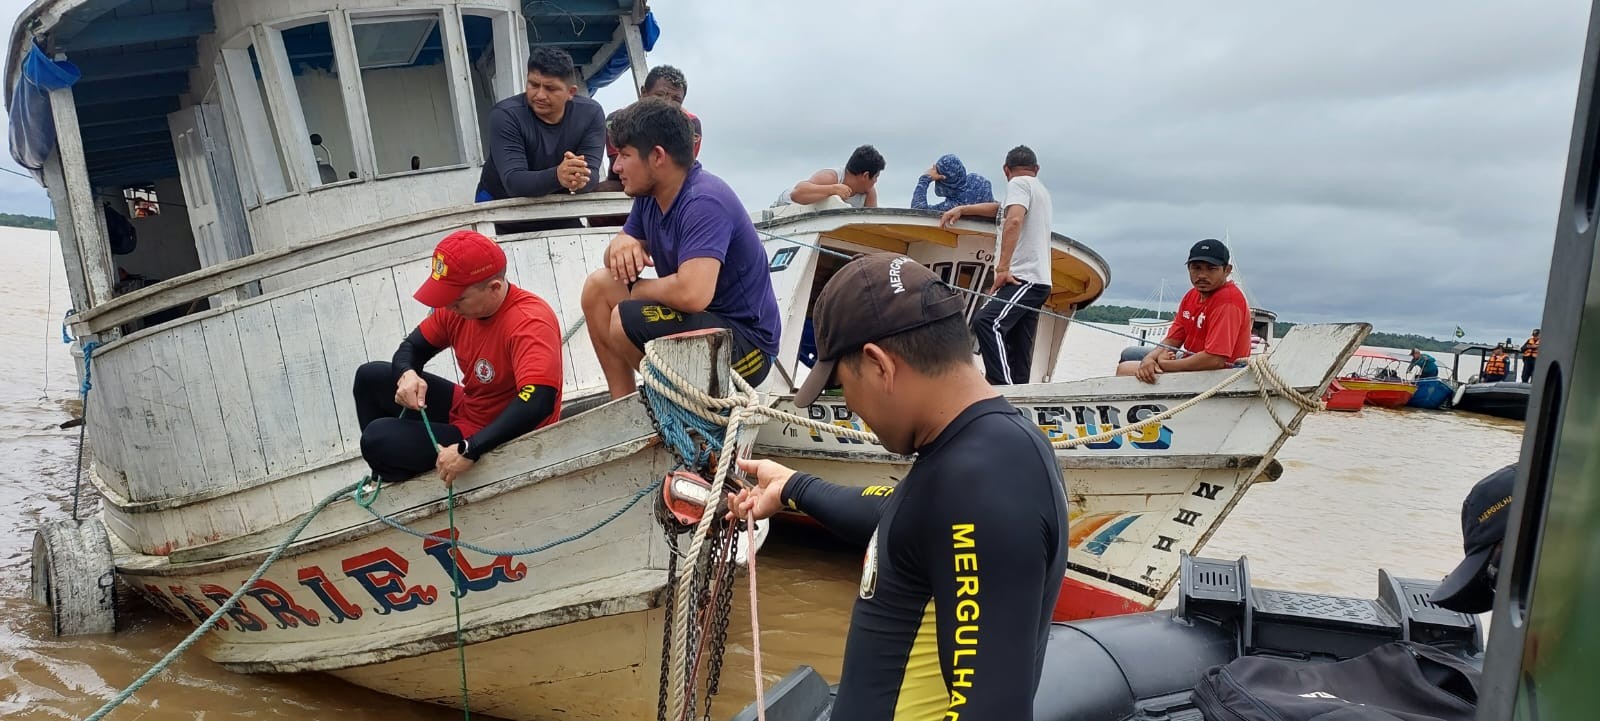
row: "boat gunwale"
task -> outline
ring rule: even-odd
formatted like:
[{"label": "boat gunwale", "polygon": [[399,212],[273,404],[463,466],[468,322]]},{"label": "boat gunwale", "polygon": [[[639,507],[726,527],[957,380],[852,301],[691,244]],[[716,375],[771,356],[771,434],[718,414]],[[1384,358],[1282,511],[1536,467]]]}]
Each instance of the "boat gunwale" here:
[{"label": "boat gunwale", "polygon": [[[549,480],[624,458],[660,445],[659,435],[652,434],[558,461],[539,468],[454,493],[455,507],[479,503]],[[117,572],[167,577],[219,571],[254,565],[271,553],[271,548],[255,549],[217,558],[174,562],[167,556],[140,553],[115,534],[111,534],[114,548],[120,552],[113,554]],[[310,537],[298,539],[285,550],[279,560],[343,544],[393,529],[378,519],[372,518],[361,523]],[[402,523],[445,513],[451,500],[447,495],[385,515],[388,519]],[[291,520],[256,533],[286,528],[296,521]],[[329,504],[354,503],[354,499],[347,496]],[[150,565],[129,565],[142,559]]]}]

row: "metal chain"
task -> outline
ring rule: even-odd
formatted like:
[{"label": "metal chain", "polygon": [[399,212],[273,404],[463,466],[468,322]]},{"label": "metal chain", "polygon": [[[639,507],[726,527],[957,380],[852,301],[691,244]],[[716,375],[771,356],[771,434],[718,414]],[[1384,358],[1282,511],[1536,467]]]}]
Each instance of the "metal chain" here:
[{"label": "metal chain", "polygon": [[694,620],[687,629],[685,646],[689,651],[685,660],[686,670],[684,688],[680,690],[685,701],[684,719],[695,718],[695,690],[698,680],[698,671],[703,650],[702,645],[708,618],[704,615],[709,611],[713,585],[718,578],[712,568],[720,538],[714,542],[703,546],[699,557],[692,560],[695,573],[690,602],[690,615]]},{"label": "metal chain", "polygon": [[667,711],[670,653],[671,620],[674,616],[675,595],[672,591],[676,586],[679,554],[677,534],[668,528],[665,533],[669,554],[666,591],[664,605],[665,614],[662,629],[662,648],[658,692],[657,721],[667,721]]},{"label": "metal chain", "polygon": [[710,721],[713,698],[719,691],[734,586],[737,552],[738,524],[726,524],[724,534],[724,541],[720,549],[717,561],[720,574],[717,597],[713,608],[711,621],[714,626],[714,640],[711,647],[711,657],[708,663],[708,674],[704,702],[704,720]]}]

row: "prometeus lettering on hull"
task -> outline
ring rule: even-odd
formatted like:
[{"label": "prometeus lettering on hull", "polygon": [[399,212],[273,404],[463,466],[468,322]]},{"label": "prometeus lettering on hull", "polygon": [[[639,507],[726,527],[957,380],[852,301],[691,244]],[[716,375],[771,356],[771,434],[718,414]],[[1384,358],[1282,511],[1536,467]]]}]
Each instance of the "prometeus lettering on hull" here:
[{"label": "prometeus lettering on hull", "polygon": [[956,646],[952,656],[950,703],[945,716],[946,721],[959,721],[961,707],[966,704],[966,699],[960,689],[971,689],[974,672],[971,663],[978,653],[979,618],[981,613],[979,597],[978,558],[975,552],[975,524],[951,524],[957,602],[955,613],[959,624],[954,635]]}]

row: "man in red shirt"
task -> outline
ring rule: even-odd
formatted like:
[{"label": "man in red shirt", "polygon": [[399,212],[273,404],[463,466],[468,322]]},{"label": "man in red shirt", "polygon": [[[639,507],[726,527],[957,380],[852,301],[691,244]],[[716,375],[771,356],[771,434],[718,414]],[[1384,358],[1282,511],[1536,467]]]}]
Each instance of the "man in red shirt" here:
[{"label": "man in red shirt", "polygon": [[[1122,362],[1117,369],[1117,375],[1134,375],[1144,382],[1153,384],[1160,373],[1211,370],[1231,367],[1249,355],[1251,348],[1251,312],[1242,291],[1228,277],[1232,271],[1229,249],[1216,239],[1203,239],[1191,248],[1187,267],[1193,287],[1180,302],[1177,315],[1165,339],[1141,360]],[[1181,347],[1188,353],[1181,359],[1167,347]]]},{"label": "man in red shirt", "polygon": [[[651,69],[647,75],[639,98],[657,97],[681,108],[687,93],[687,81],[682,71],[672,65],[660,65]],[[606,119],[607,132],[606,151],[609,161],[608,175],[597,187],[598,191],[620,192],[624,188],[616,166],[620,152],[610,135],[611,123],[620,110],[608,115]],[[696,115],[685,109],[684,113],[689,119],[693,128],[694,156],[698,156],[702,135],[702,123]]]},{"label": "man in red shirt", "polygon": [[[398,482],[433,469],[448,486],[487,452],[504,443],[560,419],[562,378],[561,330],[555,313],[543,299],[506,281],[506,255],[494,241],[472,230],[452,232],[436,246],[430,277],[413,296],[433,310],[401,344],[391,360],[364,363],[355,374],[354,393],[363,456],[377,477]],[[465,383],[460,385],[422,370],[426,363],[445,348],[453,348]],[[425,408],[439,447],[431,446],[420,411]]]}]

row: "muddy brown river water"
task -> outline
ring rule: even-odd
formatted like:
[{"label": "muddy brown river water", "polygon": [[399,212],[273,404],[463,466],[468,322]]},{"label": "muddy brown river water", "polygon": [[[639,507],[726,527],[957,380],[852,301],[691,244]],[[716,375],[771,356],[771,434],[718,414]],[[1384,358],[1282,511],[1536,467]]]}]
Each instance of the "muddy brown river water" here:
[{"label": "muddy brown river water", "polygon": [[[1453,566],[1461,554],[1458,514],[1461,499],[1477,478],[1517,457],[1523,424],[1464,414],[1367,408],[1358,414],[1324,413],[1308,418],[1279,455],[1286,471],[1278,482],[1254,486],[1202,552],[1213,557],[1249,556],[1257,585],[1367,597],[1376,594],[1378,566],[1411,577],[1440,577]],[[78,432],[56,427],[73,416],[79,393],[59,324],[69,304],[54,234],[3,227],[0,248],[15,271],[0,292],[0,403],[0,524],[13,530],[0,543],[0,717],[20,719],[80,719],[145,670],[190,631],[134,600],[120,608],[124,629],[112,637],[52,638],[47,613],[28,599],[32,532],[40,523],[70,516]],[[459,711],[386,697],[321,674],[286,677],[235,675],[191,652],[109,718],[114,720],[329,719],[348,721],[461,718]],[[758,558],[763,664],[769,683],[802,662],[837,680],[846,626],[860,571],[858,552],[776,535]],[[748,606],[741,586],[730,628],[725,674],[714,717],[725,718],[753,698]],[[1084,376],[1107,372],[1125,340],[1079,324],[1068,335],[1073,370]]]}]

